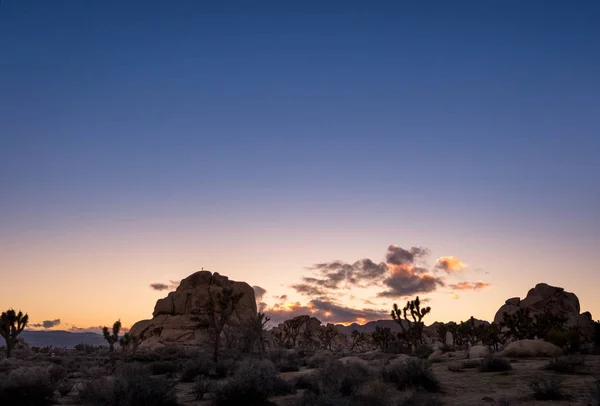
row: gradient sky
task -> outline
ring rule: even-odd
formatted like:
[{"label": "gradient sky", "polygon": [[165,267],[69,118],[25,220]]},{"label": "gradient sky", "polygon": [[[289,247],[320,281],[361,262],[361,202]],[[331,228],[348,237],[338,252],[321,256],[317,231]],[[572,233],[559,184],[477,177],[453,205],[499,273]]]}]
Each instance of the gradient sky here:
[{"label": "gradient sky", "polygon": [[[469,268],[444,277],[446,285],[426,294],[433,309],[429,322],[478,318],[490,320],[507,297],[522,296],[542,280],[578,294],[583,308],[599,319],[600,203],[600,3],[593,1],[258,2],[136,1],[52,1],[2,0],[0,10],[0,308],[16,307],[28,312],[33,323],[60,318],[62,328],[108,325],[120,317],[125,326],[151,316],[155,301],[167,293],[151,290],[149,283],[178,280],[203,267],[266,289],[265,303],[290,308],[310,302],[290,287],[313,273],[305,267],[336,260],[352,263],[364,257],[383,262],[389,245],[427,248],[430,254],[423,259],[431,270],[439,256],[456,256]],[[341,291],[332,299],[340,306],[384,310],[404,298],[377,297],[382,285]],[[457,291],[448,285],[480,280],[491,285],[478,291]]]}]

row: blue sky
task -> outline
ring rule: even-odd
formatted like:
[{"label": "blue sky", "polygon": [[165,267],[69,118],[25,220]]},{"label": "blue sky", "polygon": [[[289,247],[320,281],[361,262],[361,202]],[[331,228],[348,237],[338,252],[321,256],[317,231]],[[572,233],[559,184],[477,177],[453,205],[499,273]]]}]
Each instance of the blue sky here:
[{"label": "blue sky", "polygon": [[[434,257],[454,254],[474,267],[492,271],[490,284],[500,301],[521,294],[546,277],[585,297],[600,313],[600,305],[582,281],[597,277],[600,213],[600,24],[600,7],[596,2],[518,1],[398,2],[222,2],[210,5],[203,2],[29,1],[4,0],[0,6],[0,210],[0,247],[5,247],[0,272],[12,274],[13,283],[50,273],[56,290],[74,288],[64,280],[75,275],[105,287],[115,278],[145,288],[154,279],[184,277],[202,266],[264,287],[271,293],[288,288],[313,263],[338,259],[351,262],[364,257],[382,258],[388,244],[429,247]],[[144,292],[144,308],[151,307],[157,292]],[[35,309],[41,290],[22,305]],[[134,245],[135,262],[119,248]],[[122,258],[99,264],[96,250],[104,257]],[[63,313],[45,317],[69,319],[67,304]],[[69,258],[53,256],[62,249]]]}]

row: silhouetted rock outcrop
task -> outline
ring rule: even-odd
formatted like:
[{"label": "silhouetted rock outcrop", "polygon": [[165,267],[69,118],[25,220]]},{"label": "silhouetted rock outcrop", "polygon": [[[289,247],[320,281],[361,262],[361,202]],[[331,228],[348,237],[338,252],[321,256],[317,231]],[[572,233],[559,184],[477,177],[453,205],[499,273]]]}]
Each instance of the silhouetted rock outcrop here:
[{"label": "silhouetted rock outcrop", "polygon": [[[212,337],[208,330],[205,313],[210,296],[214,298],[226,288],[231,288],[234,294],[243,293],[242,297],[235,307],[228,324],[232,326],[238,326],[257,317],[257,309],[254,290],[250,285],[244,282],[231,281],[225,276],[207,271],[199,271],[182,280],[176,291],[170,293],[164,298],[158,300],[155,306],[152,319],[139,321],[132,326],[130,333],[140,338],[139,348],[145,348],[154,349],[167,346],[194,347],[203,347],[210,348]],[[216,311],[217,315],[221,312],[217,306]]]},{"label": "silhouetted rock outcrop", "polygon": [[580,303],[578,297],[573,293],[564,291],[564,288],[551,286],[545,283],[539,283],[529,291],[524,299],[516,298],[510,298],[505,303],[497,312],[494,319],[495,324],[502,322],[504,313],[511,315],[515,313],[521,308],[530,310],[532,316],[546,312],[550,313],[557,316],[559,315],[567,317],[566,327],[572,327],[579,326],[583,335],[590,340],[594,335],[594,329],[592,315],[588,312],[580,313]]}]

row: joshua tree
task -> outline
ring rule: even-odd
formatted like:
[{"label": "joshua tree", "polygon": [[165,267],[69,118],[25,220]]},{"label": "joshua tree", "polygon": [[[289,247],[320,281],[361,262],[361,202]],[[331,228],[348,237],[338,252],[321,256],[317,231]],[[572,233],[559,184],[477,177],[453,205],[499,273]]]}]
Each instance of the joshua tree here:
[{"label": "joshua tree", "polygon": [[368,342],[368,338],[367,334],[363,332],[359,332],[358,330],[353,330],[351,334],[351,338],[352,340],[351,344],[350,351],[353,351],[355,347],[359,347],[363,344]]},{"label": "joshua tree", "polygon": [[534,321],[530,314],[530,310],[527,308],[520,308],[517,312],[511,315],[505,312],[503,315],[503,321],[501,322],[501,326],[506,328],[509,330],[508,334],[517,340],[528,339],[533,339],[535,335],[534,328]]},{"label": "joshua tree", "polygon": [[449,331],[448,325],[445,324],[445,323],[441,323],[437,325],[436,330],[437,338],[442,344],[446,344],[446,340],[447,334]]},{"label": "joshua tree", "polygon": [[243,292],[237,293],[233,293],[233,288],[225,287],[221,292],[217,292],[214,296],[209,290],[209,296],[204,306],[197,311],[194,319],[200,322],[202,326],[207,325],[213,334],[213,360],[217,363],[220,346],[220,338],[224,328],[228,323],[230,318],[234,312],[238,303],[243,296]]},{"label": "joshua tree", "polygon": [[20,310],[17,314],[12,308],[1,314],[0,319],[0,333],[6,342],[6,357],[10,359],[12,351],[18,340],[18,336],[24,329],[28,323],[28,314],[24,314]]},{"label": "joshua tree", "polygon": [[112,333],[108,327],[104,326],[102,330],[103,336],[109,345],[109,350],[111,353],[114,349],[114,345],[119,342],[119,334],[121,327],[121,323],[119,319],[113,324]]},{"label": "joshua tree", "polygon": [[119,344],[123,351],[128,351],[131,347],[133,351],[134,352],[135,352],[140,342],[140,338],[137,336],[133,335],[129,333],[125,333],[119,340]]},{"label": "joshua tree", "polygon": [[379,326],[376,326],[374,331],[371,335],[373,340],[381,350],[385,352],[387,350],[390,343],[393,339],[393,335],[390,328],[388,327],[383,328]]},{"label": "joshua tree", "polygon": [[[423,317],[432,311],[430,307],[420,308],[420,300],[417,295],[416,300],[408,301],[405,307],[401,311],[395,303],[391,312],[392,318],[400,325],[402,332],[398,334],[401,339],[411,346],[417,347],[420,344],[422,344],[422,335],[424,324],[422,321]],[[409,314],[412,319],[412,322],[408,319]]]},{"label": "joshua tree", "polygon": [[308,321],[309,317],[307,316],[299,316],[292,319],[288,320],[284,322],[283,329],[285,333],[287,339],[291,341],[292,346],[295,348],[297,344],[297,339],[300,334],[302,326]]},{"label": "joshua tree", "polygon": [[332,347],[333,341],[339,334],[333,325],[329,325],[323,329],[318,333],[318,337],[321,342],[322,346],[332,352]]},{"label": "joshua tree", "polygon": [[271,320],[263,313],[259,312],[256,318],[249,320],[247,327],[245,340],[246,342],[246,352],[250,351],[257,346],[260,353],[265,352],[265,342],[264,338],[265,332],[265,326]]}]

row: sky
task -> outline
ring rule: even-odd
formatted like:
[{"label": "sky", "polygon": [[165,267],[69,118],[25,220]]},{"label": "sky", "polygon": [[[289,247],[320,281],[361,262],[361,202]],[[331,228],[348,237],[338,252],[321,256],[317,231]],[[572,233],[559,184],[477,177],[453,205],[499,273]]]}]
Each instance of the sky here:
[{"label": "sky", "polygon": [[[308,311],[325,321],[350,323],[388,316],[391,305],[419,295],[433,309],[426,322],[491,318],[508,297],[523,296],[537,283],[545,282],[578,294],[583,309],[600,319],[599,275],[600,251],[600,3],[593,1],[484,1],[364,2],[346,1],[258,2],[2,0],[0,10],[0,309],[24,309],[39,328],[85,329],[122,320],[124,327],[151,316],[155,302],[185,277],[203,268],[256,286],[260,303],[276,319]],[[167,285],[167,291],[151,288],[156,283]]]}]

